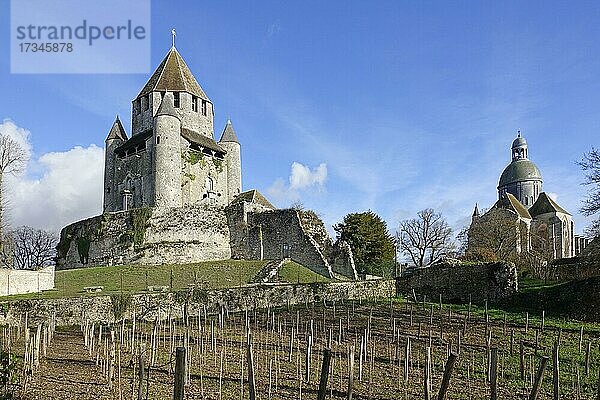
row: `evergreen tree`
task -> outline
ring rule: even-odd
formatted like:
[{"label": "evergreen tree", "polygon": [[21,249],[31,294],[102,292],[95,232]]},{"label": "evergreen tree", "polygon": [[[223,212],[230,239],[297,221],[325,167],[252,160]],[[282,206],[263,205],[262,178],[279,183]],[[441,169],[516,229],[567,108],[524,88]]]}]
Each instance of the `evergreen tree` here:
[{"label": "evergreen tree", "polygon": [[368,274],[380,276],[391,276],[395,262],[395,247],[394,240],[388,231],[386,223],[376,214],[371,211],[360,213],[352,213],[345,216],[343,222],[334,226],[338,239],[345,241],[350,245],[353,253],[357,272],[362,275]]}]

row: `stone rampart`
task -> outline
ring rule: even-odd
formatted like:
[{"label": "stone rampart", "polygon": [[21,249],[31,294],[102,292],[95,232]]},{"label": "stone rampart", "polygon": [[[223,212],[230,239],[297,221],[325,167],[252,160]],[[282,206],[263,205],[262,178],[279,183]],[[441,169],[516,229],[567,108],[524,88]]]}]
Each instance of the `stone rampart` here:
[{"label": "stone rampart", "polygon": [[108,213],[71,224],[62,230],[58,250],[57,269],[79,268],[83,266],[109,265],[130,263],[151,264],[196,262],[214,260],[227,259],[231,257],[229,230],[224,207],[209,205],[199,205],[177,208],[140,208],[122,212]]},{"label": "stone rampart", "polygon": [[517,292],[517,270],[513,263],[497,262],[499,263],[467,264],[441,263],[428,267],[415,270],[411,273],[396,279],[398,293],[412,299],[416,296],[416,301],[422,301],[424,296],[429,301],[437,301],[441,294],[443,302],[467,302],[471,300],[476,303],[482,303],[486,300],[493,302],[506,298]]},{"label": "stone rampart", "polygon": [[[17,323],[27,314],[32,325],[55,316],[58,325],[72,325],[79,324],[83,318],[95,321],[114,322],[116,314],[130,319],[135,311],[136,319],[155,320],[157,316],[162,319],[166,318],[170,315],[174,318],[181,318],[186,307],[190,317],[205,313],[217,313],[223,308],[231,312],[260,308],[277,307],[315,302],[394,297],[396,293],[394,280],[362,281],[301,284],[257,284],[234,288],[214,290],[193,290],[189,292],[179,292],[156,294],[140,294],[131,296],[109,295],[56,299],[41,299],[6,301],[0,309],[0,324]],[[125,304],[124,308],[119,310],[118,303]]]}]

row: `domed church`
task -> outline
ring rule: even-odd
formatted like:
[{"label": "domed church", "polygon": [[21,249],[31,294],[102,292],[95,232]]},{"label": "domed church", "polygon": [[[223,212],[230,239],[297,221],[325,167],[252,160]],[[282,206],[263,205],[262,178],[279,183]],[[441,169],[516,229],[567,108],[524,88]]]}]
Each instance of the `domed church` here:
[{"label": "domed church", "polygon": [[524,206],[529,207],[533,205],[540,195],[542,186],[542,177],[538,168],[528,157],[528,148],[526,139],[522,136],[519,130],[517,138],[513,141],[511,149],[512,162],[505,168],[501,175],[498,187],[498,192],[499,200],[505,193],[510,193],[518,199]]},{"label": "domed church", "polygon": [[580,239],[576,237],[572,215],[542,190],[543,181],[541,171],[529,158],[528,143],[519,130],[518,134],[511,145],[511,161],[501,174],[497,188],[499,200],[486,212],[481,214],[476,204],[469,233],[468,253],[482,248],[491,249],[496,253],[519,255],[527,253],[541,260],[549,261],[555,259],[573,257],[580,253]]}]

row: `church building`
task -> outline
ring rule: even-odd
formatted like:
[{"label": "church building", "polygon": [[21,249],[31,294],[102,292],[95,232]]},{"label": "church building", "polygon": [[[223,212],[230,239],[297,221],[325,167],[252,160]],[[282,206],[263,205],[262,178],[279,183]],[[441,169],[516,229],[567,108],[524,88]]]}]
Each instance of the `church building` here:
[{"label": "church building", "polygon": [[[511,161],[501,174],[497,188],[499,200],[482,216],[476,204],[469,233],[469,251],[474,251],[482,247],[496,247],[493,251],[502,253],[500,246],[510,246],[505,248],[503,254],[519,254],[528,253],[546,260],[577,256],[575,231],[572,215],[542,190],[543,181],[541,171],[529,158],[529,151],[527,141],[519,131],[511,146]],[[500,237],[508,231],[508,235],[503,244]],[[495,238],[488,237],[495,234]]]}]

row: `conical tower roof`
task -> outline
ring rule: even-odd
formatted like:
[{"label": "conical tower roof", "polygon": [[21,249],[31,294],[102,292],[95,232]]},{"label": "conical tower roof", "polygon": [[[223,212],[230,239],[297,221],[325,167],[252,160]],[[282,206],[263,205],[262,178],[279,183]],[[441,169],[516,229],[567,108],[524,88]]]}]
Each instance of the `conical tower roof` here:
[{"label": "conical tower roof", "polygon": [[115,121],[112,126],[106,139],[106,141],[111,140],[118,139],[123,141],[127,141],[128,140],[127,135],[121,122],[118,116],[117,116]]},{"label": "conical tower roof", "polygon": [[185,91],[205,100],[210,101],[208,97],[203,90],[189,69],[187,65],[175,47],[172,47],[136,98],[144,96],[154,91]]},{"label": "conical tower roof", "polygon": [[228,118],[228,120],[222,134],[221,138],[218,142],[232,142],[239,143],[237,136],[233,128],[231,121]]},{"label": "conical tower roof", "polygon": [[158,110],[156,116],[165,115],[173,116],[179,118],[180,118],[174,106],[174,101],[172,92],[167,92],[162,100]]}]

